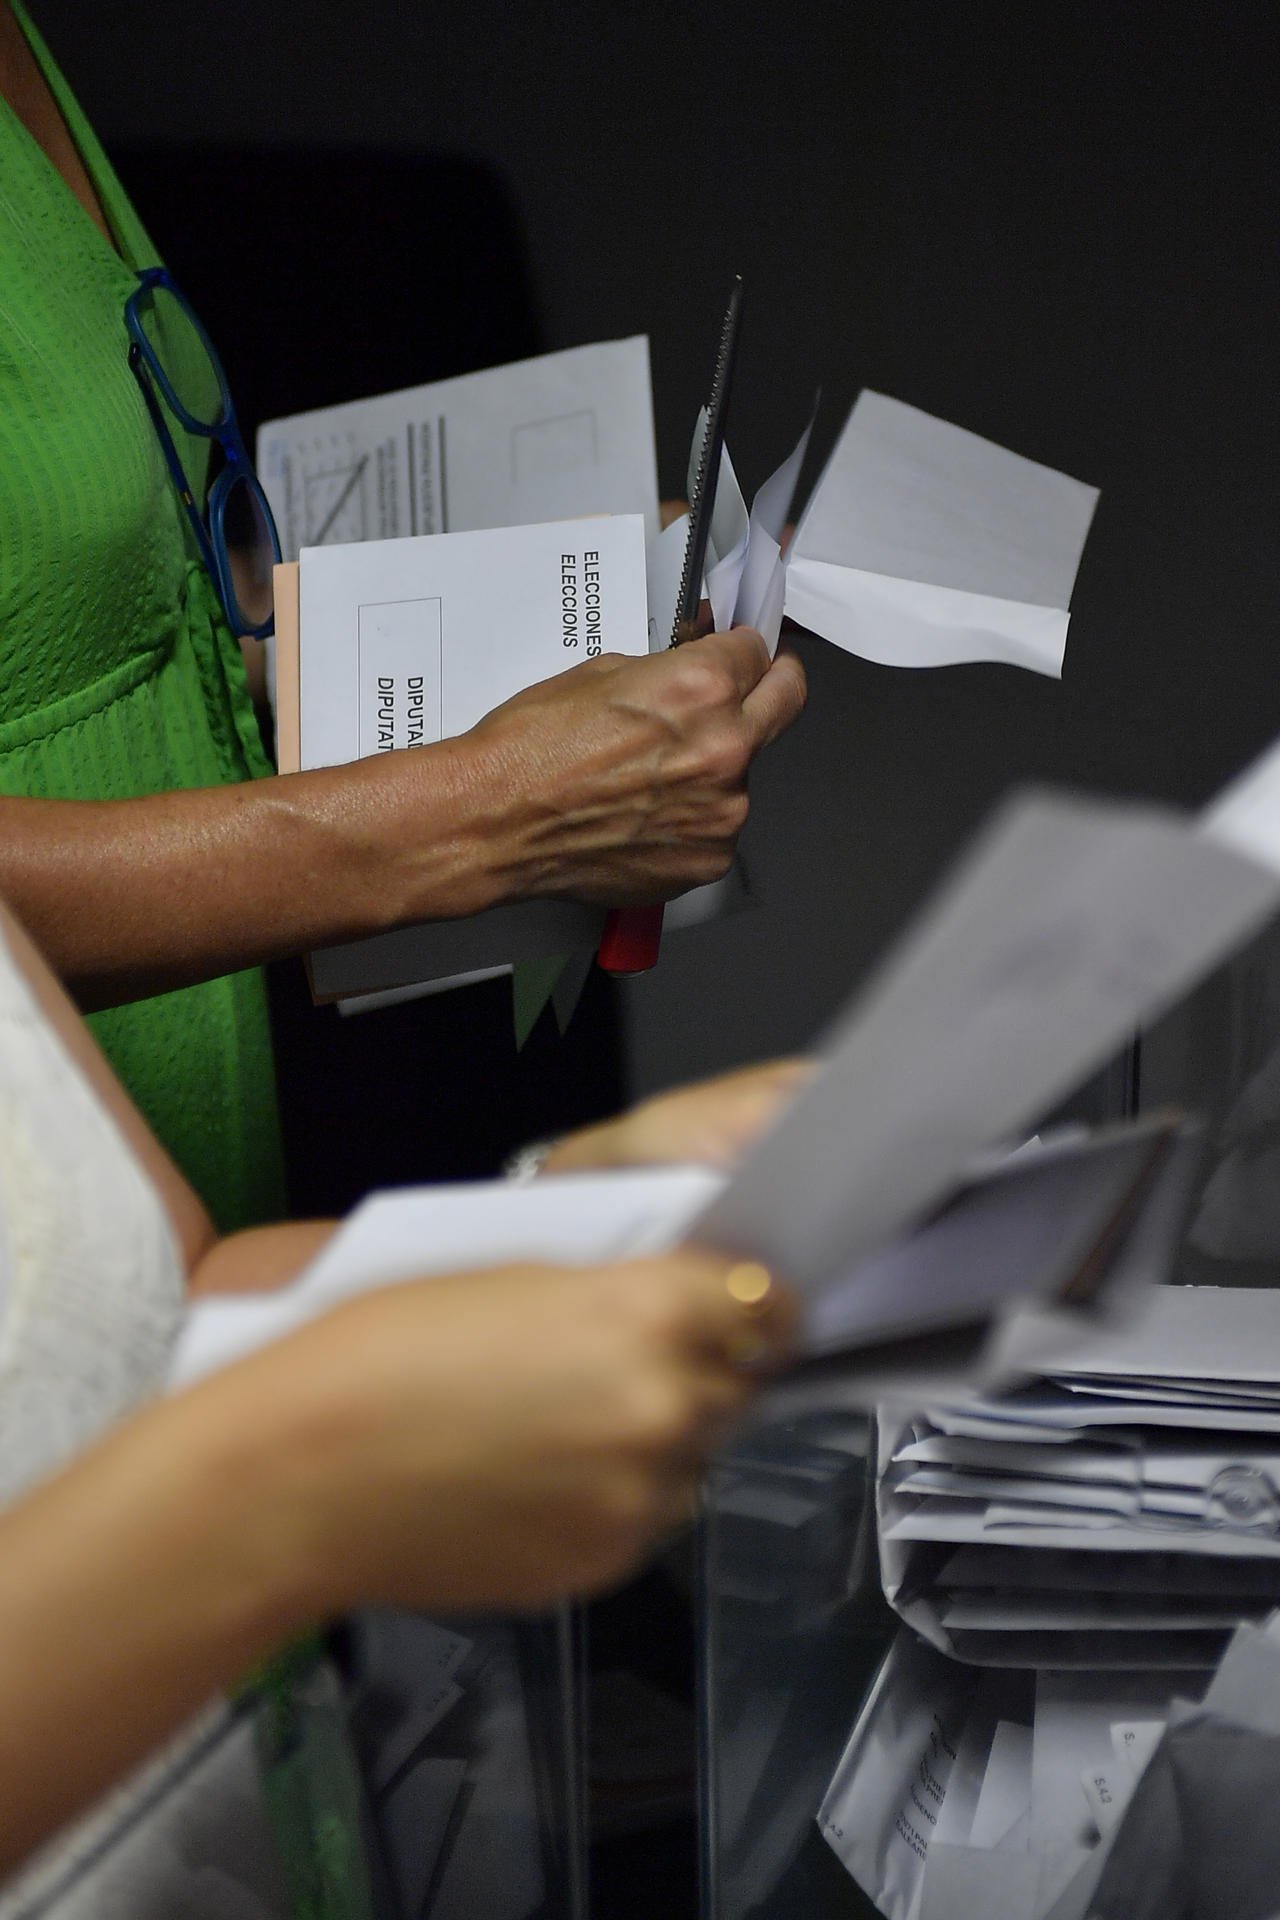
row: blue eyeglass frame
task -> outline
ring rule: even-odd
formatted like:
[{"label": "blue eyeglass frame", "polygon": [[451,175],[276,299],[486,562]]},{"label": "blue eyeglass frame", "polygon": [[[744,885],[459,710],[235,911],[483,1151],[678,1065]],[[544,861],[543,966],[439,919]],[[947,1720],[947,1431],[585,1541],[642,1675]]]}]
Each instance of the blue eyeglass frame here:
[{"label": "blue eyeglass frame", "polygon": [[[254,626],[247,620],[235,589],[224,525],[228,497],[238,484],[249,486],[271,540],[275,562],[281,561],[281,548],[274,516],[245,448],[223,367],[202,322],[165,267],[152,267],[138,272],[138,284],[125,303],[124,318],[130,339],[129,362],[141,389],[163,453],[229,625],[237,635],[263,640],[274,632],[274,615]],[[183,404],[142,326],[141,309],[145,297],[158,287],[178,302],[206,352],[219,388],[219,417],[213,422],[199,420]],[[224,464],[211,486],[203,512],[198,505],[158,400],[157,389],[166,406],[187,431],[213,441],[221,451]]]}]

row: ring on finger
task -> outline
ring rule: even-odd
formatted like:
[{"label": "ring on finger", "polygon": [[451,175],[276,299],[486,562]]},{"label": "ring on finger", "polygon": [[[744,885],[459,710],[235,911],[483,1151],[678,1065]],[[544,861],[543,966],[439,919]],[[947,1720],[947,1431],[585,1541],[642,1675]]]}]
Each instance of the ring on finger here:
[{"label": "ring on finger", "polygon": [[769,1356],[771,1348],[762,1324],[769,1314],[775,1291],[774,1277],[763,1264],[753,1261],[736,1262],[726,1274],[724,1285],[744,1323],[730,1335],[728,1350],[730,1361],[734,1366],[747,1367],[756,1365]]}]

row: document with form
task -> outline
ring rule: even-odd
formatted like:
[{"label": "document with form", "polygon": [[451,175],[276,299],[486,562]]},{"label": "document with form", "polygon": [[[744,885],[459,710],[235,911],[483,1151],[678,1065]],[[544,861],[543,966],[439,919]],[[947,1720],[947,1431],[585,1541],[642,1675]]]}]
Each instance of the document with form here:
[{"label": "document with form", "polygon": [[575,518],[584,514],[641,513],[650,539],[658,529],[658,492],[647,339],[636,337],[571,350],[266,423],[258,433],[256,466],[279,527],[283,558],[297,560],[303,548]]}]

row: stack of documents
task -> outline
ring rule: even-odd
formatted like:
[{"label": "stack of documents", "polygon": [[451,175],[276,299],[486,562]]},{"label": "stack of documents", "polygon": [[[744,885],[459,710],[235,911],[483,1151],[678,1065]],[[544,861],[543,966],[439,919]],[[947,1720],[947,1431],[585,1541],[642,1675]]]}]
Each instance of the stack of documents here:
[{"label": "stack of documents", "polygon": [[935,1645],[969,1662],[1056,1668],[1203,1668],[1217,1661],[1229,1633],[1243,1620],[1261,1619],[1280,1599],[1280,1291],[1165,1287],[1149,1295],[1132,1321],[1100,1342],[1084,1334],[1069,1362],[1015,1392],[948,1402],[910,1419],[891,1413],[882,1422],[878,1500],[886,1593],[900,1612]]}]

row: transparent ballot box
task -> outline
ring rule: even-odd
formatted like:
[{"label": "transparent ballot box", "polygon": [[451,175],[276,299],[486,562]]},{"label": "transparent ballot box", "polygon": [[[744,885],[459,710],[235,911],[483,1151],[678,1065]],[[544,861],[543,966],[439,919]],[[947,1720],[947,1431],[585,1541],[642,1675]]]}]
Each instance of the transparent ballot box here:
[{"label": "transparent ballot box", "polygon": [[863,1416],[843,1414],[753,1425],[718,1463],[708,1482],[701,1542],[700,1777],[701,1908],[703,1920],[838,1920],[875,1913],[820,1835],[814,1819],[868,1686],[891,1639],[896,1624],[880,1592],[875,1549],[872,1424]]},{"label": "transparent ballot box", "polygon": [[489,1619],[440,1622],[398,1612],[364,1614],[349,1625],[340,1651],[348,1718],[360,1782],[373,1920],[585,1920],[585,1859],[579,1753],[580,1707],[575,1617],[566,1609],[547,1619],[506,1623]]}]

